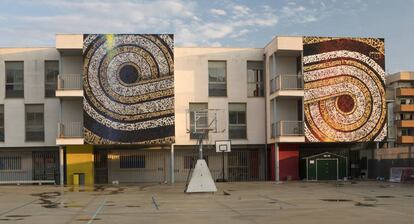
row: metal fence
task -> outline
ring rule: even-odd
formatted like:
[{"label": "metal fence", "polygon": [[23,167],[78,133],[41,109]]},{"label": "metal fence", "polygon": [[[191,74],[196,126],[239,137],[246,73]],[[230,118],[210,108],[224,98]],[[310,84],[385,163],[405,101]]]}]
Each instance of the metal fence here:
[{"label": "metal fence", "polygon": [[271,93],[275,92],[279,90],[299,90],[303,89],[303,76],[301,75],[293,75],[283,74],[279,74],[271,80],[270,85],[270,87]]},{"label": "metal fence", "polygon": [[108,159],[107,163],[108,175],[107,179],[109,183],[116,181],[120,183],[153,182],[157,182],[159,183],[168,181],[169,177],[168,169],[170,160],[170,155],[169,150],[108,150]]},{"label": "metal fence", "polygon": [[281,120],[283,121],[278,121],[272,124],[272,137],[283,136],[300,136],[304,135],[304,122],[302,121],[287,121]]},{"label": "metal fence", "polygon": [[0,151],[0,184],[11,184],[34,183],[59,183],[59,157],[58,150],[36,151],[19,151]]},{"label": "metal fence", "polygon": [[[265,167],[266,163],[265,150],[259,146],[257,149],[234,149],[229,153],[224,153],[224,177],[229,181],[262,181],[266,180]],[[198,152],[195,148],[198,146],[194,146],[194,149],[179,149],[175,150],[174,163],[174,170],[175,180],[178,182],[186,181],[197,160]],[[214,147],[206,146],[203,150],[203,156],[207,163],[214,180],[221,179],[223,175],[223,154],[215,151]]]},{"label": "metal fence", "polygon": [[58,123],[58,137],[61,138],[82,138],[83,136],[83,123],[81,122],[60,122],[62,123]]},{"label": "metal fence", "polygon": [[79,90],[83,89],[83,78],[81,74],[61,74],[63,75],[58,75],[58,82],[57,89],[60,90]]}]

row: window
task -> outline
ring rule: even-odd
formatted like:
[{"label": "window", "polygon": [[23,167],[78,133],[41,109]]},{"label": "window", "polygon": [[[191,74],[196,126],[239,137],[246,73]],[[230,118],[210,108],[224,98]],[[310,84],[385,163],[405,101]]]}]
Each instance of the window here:
[{"label": "window", "polygon": [[57,85],[57,77],[59,73],[59,61],[45,61],[45,97],[54,97]]},{"label": "window", "polygon": [[249,97],[263,97],[264,95],[264,83],[263,62],[261,61],[248,61],[247,64],[247,93]]},{"label": "window", "polygon": [[[184,156],[184,169],[190,169],[194,168],[196,163],[198,159],[198,156],[194,155],[190,156]],[[208,167],[208,156],[204,155],[203,154],[203,158],[206,162]]]},{"label": "window", "polygon": [[4,142],[5,138],[4,120],[4,105],[0,105],[0,142]]},{"label": "window", "polygon": [[38,105],[34,104],[32,105],[27,105],[25,106],[26,112],[26,141],[44,141],[44,110],[43,105]]},{"label": "window", "polygon": [[120,158],[120,168],[145,168],[145,155],[121,155]]},{"label": "window", "polygon": [[246,126],[246,104],[232,103],[230,104],[229,105],[229,138],[232,139],[245,139],[247,135]]},{"label": "window", "polygon": [[209,96],[227,96],[226,72],[226,62],[224,61],[209,61],[208,63],[209,83]]},{"label": "window", "polygon": [[21,170],[21,157],[19,156],[0,156],[0,170]]},{"label": "window", "polygon": [[[208,104],[206,103],[190,103],[189,106],[189,113],[190,119],[189,117],[190,123],[190,139],[197,139],[203,135],[203,139],[207,139],[209,137],[206,135],[204,135],[200,133],[195,133],[195,115],[194,111],[198,111],[207,110],[208,108]],[[197,123],[197,129],[200,127],[207,127],[208,123],[208,118],[207,116],[205,117],[199,117]]]},{"label": "window", "polygon": [[12,62],[5,62],[6,74],[6,97],[9,98],[23,98],[24,96],[24,62],[20,61],[14,61]]}]

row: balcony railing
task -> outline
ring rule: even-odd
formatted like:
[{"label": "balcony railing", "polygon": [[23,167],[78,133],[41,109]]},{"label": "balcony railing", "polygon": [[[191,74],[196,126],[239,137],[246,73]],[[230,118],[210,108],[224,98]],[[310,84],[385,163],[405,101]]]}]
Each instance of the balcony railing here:
[{"label": "balcony railing", "polygon": [[57,89],[60,90],[82,90],[83,88],[83,78],[81,74],[64,74],[62,75],[58,75],[58,84]]},{"label": "balcony railing", "polygon": [[273,78],[270,83],[270,87],[271,93],[273,93],[280,90],[302,90],[303,88],[303,76],[301,75],[292,75],[284,74],[280,74]]},{"label": "balcony railing", "polygon": [[272,137],[287,136],[303,136],[304,134],[304,122],[302,121],[289,121],[281,120],[283,121],[278,121],[272,124]]},{"label": "balcony railing", "polygon": [[58,123],[58,138],[83,138],[83,123],[81,122],[61,122],[63,123]]}]

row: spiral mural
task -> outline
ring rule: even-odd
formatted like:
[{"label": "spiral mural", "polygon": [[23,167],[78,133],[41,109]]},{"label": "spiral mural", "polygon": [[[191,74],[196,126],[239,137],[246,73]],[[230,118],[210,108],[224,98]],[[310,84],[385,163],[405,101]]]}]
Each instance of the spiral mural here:
[{"label": "spiral mural", "polygon": [[385,78],[384,40],[376,38],[341,38],[319,37],[304,37],[303,42],[304,102],[305,124],[305,136],[307,142],[353,142],[382,141],[386,136],[386,115]]},{"label": "spiral mural", "polygon": [[89,34],[84,36],[83,48],[84,96],[83,106],[84,110],[84,141],[89,144],[168,144],[174,142],[174,79],[173,36],[165,34],[159,35],[111,34]]}]

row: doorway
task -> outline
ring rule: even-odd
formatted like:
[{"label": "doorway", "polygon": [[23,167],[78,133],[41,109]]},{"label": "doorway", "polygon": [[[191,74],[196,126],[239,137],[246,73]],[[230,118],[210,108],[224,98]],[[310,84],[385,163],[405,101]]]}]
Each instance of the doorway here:
[{"label": "doorway", "polygon": [[318,159],[316,160],[317,180],[338,180],[338,160],[336,159]]}]

